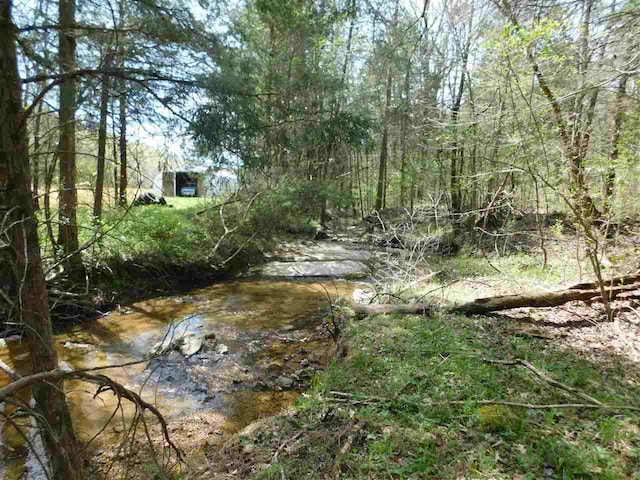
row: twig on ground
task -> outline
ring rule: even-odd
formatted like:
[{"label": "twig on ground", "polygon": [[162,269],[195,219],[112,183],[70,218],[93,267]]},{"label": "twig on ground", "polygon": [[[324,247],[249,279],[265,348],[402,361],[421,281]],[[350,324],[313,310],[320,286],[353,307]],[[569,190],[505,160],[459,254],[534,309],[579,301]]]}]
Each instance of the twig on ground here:
[{"label": "twig on ground", "polygon": [[576,395],[591,404],[595,404],[602,408],[612,408],[609,406],[604,404],[598,400],[576,388],[565,384],[554,379],[545,372],[532,365],[530,362],[521,359],[509,360],[504,360],[483,358],[483,361],[488,363],[505,365],[510,366],[521,366],[526,368],[533,373],[539,378],[552,386]]},{"label": "twig on ground", "polygon": [[332,478],[336,480],[340,479],[340,465],[342,457],[348,453],[353,446],[354,441],[356,437],[361,431],[362,427],[359,423],[355,423],[350,429],[350,431],[345,442],[338,452],[332,469]]},{"label": "twig on ground", "polygon": [[508,400],[494,399],[475,399],[427,402],[414,402],[409,400],[396,398],[372,397],[364,397],[361,399],[357,399],[351,394],[333,391],[330,393],[333,397],[322,397],[323,400],[333,403],[346,403],[352,405],[373,405],[377,403],[398,403],[413,407],[426,408],[440,406],[473,404],[486,405],[502,405],[536,410],[551,409],[600,409],[640,411],[640,407],[629,406],[625,405],[615,406],[611,406],[594,403],[576,403],[554,404],[535,404]]},{"label": "twig on ground", "polygon": [[301,436],[303,432],[300,432],[292,437],[285,440],[280,446],[275,453],[272,460],[272,464],[278,464],[280,471],[282,480],[286,480],[286,476],[283,468],[278,459],[280,454],[286,447],[290,442],[294,442],[296,440]]}]

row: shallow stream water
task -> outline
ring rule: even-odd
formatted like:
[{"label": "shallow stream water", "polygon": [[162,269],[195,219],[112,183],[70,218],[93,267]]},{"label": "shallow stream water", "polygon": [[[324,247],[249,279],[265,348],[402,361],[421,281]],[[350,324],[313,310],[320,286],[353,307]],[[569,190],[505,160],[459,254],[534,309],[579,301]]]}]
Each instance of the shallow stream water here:
[{"label": "shallow stream water", "polygon": [[[77,369],[121,364],[144,359],[151,349],[167,335],[179,336],[185,333],[212,334],[199,353],[187,358],[174,351],[159,359],[122,368],[114,368],[101,372],[141,394],[144,399],[156,405],[169,420],[205,412],[208,419],[207,428],[216,434],[233,433],[261,416],[275,413],[294,401],[303,382],[298,377],[310,370],[324,366],[332,354],[332,343],[323,330],[322,321],[329,303],[328,297],[350,296],[356,285],[345,281],[303,281],[248,280],[219,284],[183,295],[139,302],[91,322],[82,323],[54,336],[61,367]],[[77,434],[86,443],[101,431],[99,438],[92,442],[92,449],[108,447],[117,442],[133,412],[132,406],[125,403],[117,411],[118,403],[113,393],[104,393],[94,399],[95,386],[73,381],[65,384]],[[0,479],[36,478],[39,465],[24,440],[10,424],[0,422]],[[12,338],[0,345],[0,358],[23,375],[30,374],[27,347],[19,338]],[[280,389],[277,381],[285,376],[294,379],[293,389]],[[10,416],[14,407],[0,403],[0,412]],[[10,380],[0,370],[0,387]],[[16,423],[24,425],[29,419],[17,418]],[[31,392],[23,392],[27,402]]]}]

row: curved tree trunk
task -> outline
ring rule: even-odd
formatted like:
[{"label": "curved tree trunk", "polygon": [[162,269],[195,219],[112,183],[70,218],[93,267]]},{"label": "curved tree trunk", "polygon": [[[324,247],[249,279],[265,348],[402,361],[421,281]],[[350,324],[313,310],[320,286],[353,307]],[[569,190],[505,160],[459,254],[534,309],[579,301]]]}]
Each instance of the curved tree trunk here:
[{"label": "curved tree trunk", "polygon": [[[576,212],[585,220],[590,221],[599,217],[600,213],[597,209],[589,193],[585,178],[584,161],[588,151],[590,132],[590,123],[592,119],[597,98],[597,89],[587,89],[586,82],[587,69],[590,61],[589,46],[589,30],[593,0],[584,0],[580,38],[579,42],[581,58],[578,67],[582,77],[582,87],[574,102],[574,112],[566,116],[573,119],[569,125],[560,103],[551,89],[546,76],[542,71],[531,47],[527,45],[526,52],[528,61],[542,93],[551,107],[553,118],[557,128],[562,148],[567,158],[571,195],[575,203]],[[504,14],[515,27],[520,28],[520,24],[517,18],[512,5],[507,1],[503,1],[499,6]],[[587,90],[592,90],[589,104],[586,108],[583,104]],[[583,116],[586,120],[586,124],[581,124]],[[574,134],[569,132],[577,130]]]}]

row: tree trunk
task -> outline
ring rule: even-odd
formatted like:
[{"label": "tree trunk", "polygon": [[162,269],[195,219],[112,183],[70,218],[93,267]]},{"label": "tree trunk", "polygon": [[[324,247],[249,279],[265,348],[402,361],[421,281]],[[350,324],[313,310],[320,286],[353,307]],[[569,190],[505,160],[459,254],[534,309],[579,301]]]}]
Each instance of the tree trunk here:
[{"label": "tree trunk", "polygon": [[395,45],[394,37],[398,19],[399,0],[396,0],[395,12],[391,29],[391,48],[389,54],[390,58],[387,59],[386,77],[385,100],[383,119],[383,128],[380,153],[379,161],[377,189],[375,204],[375,209],[380,210],[385,207],[386,183],[388,156],[388,141],[393,78],[392,73],[392,62],[393,48]]},{"label": "tree trunk", "polygon": [[624,73],[620,78],[616,93],[616,97],[610,113],[609,150],[608,166],[603,191],[603,212],[606,216],[610,211],[614,190],[616,174],[616,166],[619,154],[619,140],[622,134],[624,102],[626,95],[626,88],[629,75]]},{"label": "tree trunk", "polygon": [[97,170],[93,216],[95,221],[99,222],[102,215],[102,209],[105,174],[105,164],[107,137],[107,121],[109,100],[110,80],[109,70],[111,65],[112,56],[112,52],[109,51],[105,58],[103,68],[105,72],[102,77],[102,84],[98,138]]},{"label": "tree trunk", "polygon": [[[119,50],[121,76],[119,98],[119,118],[120,122],[119,139],[120,167],[119,190],[118,204],[123,207],[127,207],[128,166],[127,161],[127,120],[126,116],[127,110],[127,94],[126,89],[127,85],[124,78],[126,62],[126,50],[122,44]],[[125,0],[119,0],[119,25],[121,29],[125,28],[127,11]]]},{"label": "tree trunk", "polygon": [[57,152],[52,155],[51,165],[48,165],[47,156],[45,156],[44,168],[45,174],[45,191],[43,196],[44,216],[49,241],[54,257],[56,257],[56,240],[53,228],[53,220],[51,210],[51,189],[56,169],[57,157]]},{"label": "tree trunk", "polygon": [[[118,163],[119,163],[117,150],[118,146],[118,142],[116,142],[116,127],[115,114],[113,114],[112,119],[112,152],[113,174],[113,179],[114,197],[113,195],[114,206],[119,204],[119,178]],[[115,112],[115,106],[112,100],[112,112]]]},{"label": "tree trunk", "polygon": [[460,180],[464,165],[464,151],[459,144],[458,120],[464,93],[471,37],[471,30],[464,46],[462,55],[461,74],[451,115],[453,141],[451,151],[451,168],[450,189],[452,213],[455,215],[462,212],[462,190]]},{"label": "tree trunk", "polygon": [[406,65],[405,81],[404,88],[405,100],[404,105],[405,111],[403,112],[402,123],[401,143],[400,192],[400,202],[402,207],[406,206],[407,197],[408,155],[408,140],[409,118],[411,105],[410,98],[411,61],[409,60]]},{"label": "tree trunk", "polygon": [[39,161],[41,153],[40,152],[40,138],[43,103],[42,101],[39,102],[34,127],[33,150],[31,159],[32,163],[33,191],[33,201],[34,209],[37,210],[40,208],[39,201],[39,188],[40,170]]},{"label": "tree trunk", "polygon": [[120,206],[125,207],[127,206],[128,165],[127,164],[127,129],[126,106],[127,97],[125,89],[126,87],[124,80],[122,80],[119,101],[119,118],[120,122],[119,139],[120,168],[119,187],[119,202]]},{"label": "tree trunk", "polygon": [[[66,262],[66,268],[72,272],[81,267],[81,258],[78,252],[79,245],[76,212],[77,206],[75,143],[76,85],[75,77],[68,75],[60,85],[59,116],[60,131],[59,154],[60,180],[59,193],[59,221],[58,244],[62,249],[62,254],[69,257]],[[74,34],[75,12],[75,0],[59,0],[59,19],[60,23],[59,42],[59,61],[62,74],[69,74],[76,69],[76,43]]]},{"label": "tree trunk", "polygon": [[[388,157],[388,126],[385,120],[385,124],[383,128],[383,132],[381,144],[381,148],[379,160],[378,177],[376,198],[375,203],[375,209],[380,210],[384,208],[385,201],[386,179],[386,173]],[[390,88],[388,90],[390,93]]]},{"label": "tree trunk", "polygon": [[[21,99],[15,47],[15,27],[11,20],[11,0],[0,0],[0,206],[10,225],[11,249],[4,249],[9,257],[9,264],[14,266],[16,274],[10,292],[18,296],[22,311],[18,312],[25,326],[25,333],[30,351],[30,358],[34,373],[50,371],[59,368],[53,343],[46,286],[42,269],[36,221],[34,217],[27,150],[26,128]],[[37,409],[48,426],[41,425],[41,433],[50,458],[51,478],[77,480],[85,478],[84,467],[78,444],[75,437],[61,381],[52,381],[34,386],[33,391]]]}]

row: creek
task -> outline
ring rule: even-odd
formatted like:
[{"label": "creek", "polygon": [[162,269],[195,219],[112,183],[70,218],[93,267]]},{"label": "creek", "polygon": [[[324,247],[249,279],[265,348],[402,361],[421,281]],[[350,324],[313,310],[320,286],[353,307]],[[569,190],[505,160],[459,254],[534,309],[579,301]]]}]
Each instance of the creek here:
[{"label": "creek", "polygon": [[[114,380],[141,394],[142,398],[158,407],[168,421],[200,414],[206,415],[206,434],[227,437],[260,417],[272,414],[293,403],[315,371],[324,367],[334,354],[333,343],[323,324],[330,302],[340,295],[349,298],[358,284],[338,279],[279,278],[230,281],[194,291],[184,295],[141,301],[107,314],[95,321],[82,322],[56,334],[54,340],[61,368],[80,369],[117,365],[149,358],[149,353],[168,337],[177,338],[187,335],[203,341],[195,354],[185,356],[176,349],[159,357],[133,365],[100,371]],[[94,397],[95,386],[74,381],[65,383],[76,432],[83,443],[90,443],[92,455],[115,445],[127,430],[134,412],[133,406],[119,400],[109,391]],[[0,423],[0,479],[38,478],[41,468],[27,442],[8,422]],[[27,346],[19,337],[10,337],[0,341],[0,358],[22,375],[31,374]],[[349,256],[323,255],[303,261],[318,261],[335,270],[335,264],[326,264],[327,260],[353,262]],[[15,406],[0,403],[0,412],[5,415],[15,414]],[[27,417],[16,417],[16,423],[23,426],[32,421]],[[6,385],[10,379],[0,371],[0,386]],[[31,392],[23,390],[22,397],[29,404]],[[32,435],[31,441],[38,443],[37,436]],[[299,277],[294,266],[292,277]],[[362,255],[354,250],[358,262]]]}]

